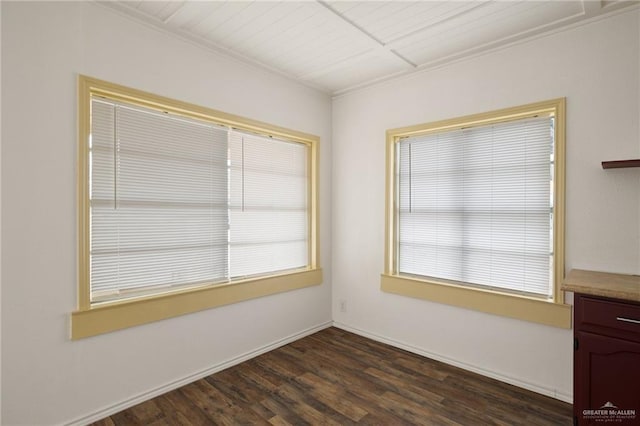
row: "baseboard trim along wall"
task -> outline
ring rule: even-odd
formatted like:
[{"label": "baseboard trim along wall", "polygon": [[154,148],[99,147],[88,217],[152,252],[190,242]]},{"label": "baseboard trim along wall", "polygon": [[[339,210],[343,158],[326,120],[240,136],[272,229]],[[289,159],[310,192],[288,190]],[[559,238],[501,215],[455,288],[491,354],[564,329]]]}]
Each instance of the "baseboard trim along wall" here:
[{"label": "baseboard trim along wall", "polygon": [[491,378],[528,390],[547,396],[572,404],[573,402],[573,395],[564,393],[532,383],[526,382],[516,378],[511,377],[477,366],[469,364],[435,353],[392,339],[385,337],[338,322],[333,321],[333,326],[340,329],[383,343],[387,344],[406,351],[472,372]]},{"label": "baseboard trim along wall", "polygon": [[65,424],[69,426],[82,426],[97,421],[121,411],[143,402],[193,382],[236,365],[317,332],[330,327],[334,324],[331,320],[304,330],[281,339],[274,342],[212,366],[206,369],[140,394],[104,408],[96,412],[76,419]]},{"label": "baseboard trim along wall", "polygon": [[544,395],[569,403],[573,403],[573,396],[559,392],[555,390],[527,382],[438,354],[392,339],[338,322],[328,321],[278,340],[274,342],[212,366],[206,369],[140,394],[104,408],[98,411],[76,419],[66,424],[68,426],[82,426],[99,420],[143,402],[193,382],[241,363],[332,326],[398,348],[438,361],[473,372]]}]

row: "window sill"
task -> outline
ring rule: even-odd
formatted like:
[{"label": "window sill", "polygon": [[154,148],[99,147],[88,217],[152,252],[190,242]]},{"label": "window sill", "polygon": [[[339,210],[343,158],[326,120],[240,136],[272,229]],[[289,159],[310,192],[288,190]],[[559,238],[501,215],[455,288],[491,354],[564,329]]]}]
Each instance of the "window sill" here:
[{"label": "window sill", "polygon": [[71,316],[71,338],[74,340],[97,335],[199,311],[211,308],[320,284],[322,283],[322,269],[313,269],[311,270],[274,276],[249,279],[236,282],[205,287],[152,297],[111,303],[73,312]]},{"label": "window sill", "polygon": [[386,292],[474,310],[487,313],[556,327],[571,329],[571,305],[542,300],[521,296],[480,289],[471,288],[393,275],[382,274],[381,281],[381,289]]}]

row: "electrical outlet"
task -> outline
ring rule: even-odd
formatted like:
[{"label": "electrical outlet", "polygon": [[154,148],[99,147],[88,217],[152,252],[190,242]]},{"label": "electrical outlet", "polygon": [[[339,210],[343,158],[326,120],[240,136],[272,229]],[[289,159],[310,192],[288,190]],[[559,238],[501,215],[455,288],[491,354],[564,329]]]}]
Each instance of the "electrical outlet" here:
[{"label": "electrical outlet", "polygon": [[339,304],[340,312],[345,313],[347,312],[347,304],[346,300],[340,300]]}]

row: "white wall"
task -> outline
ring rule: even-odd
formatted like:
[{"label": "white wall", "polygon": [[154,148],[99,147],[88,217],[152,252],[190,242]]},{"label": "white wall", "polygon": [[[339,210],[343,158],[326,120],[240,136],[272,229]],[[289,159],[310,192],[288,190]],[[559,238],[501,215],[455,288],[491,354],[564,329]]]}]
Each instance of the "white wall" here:
[{"label": "white wall", "polygon": [[[2,424],[64,424],[214,366],[239,356],[330,322],[330,215],[331,101],[327,96],[279,77],[215,54],[122,17],[95,3],[76,2],[62,3],[2,2],[2,240]],[[124,85],[321,136],[321,237],[325,284],[318,286],[218,308],[78,341],[69,341],[69,316],[76,306],[76,77],[78,72]]]},{"label": "white wall", "polygon": [[[338,325],[494,376],[569,401],[572,397],[572,331],[549,327],[380,292],[380,276],[383,269],[384,242],[385,130],[560,97],[567,97],[567,202],[566,267],[633,273],[640,273],[640,169],[602,171],[600,161],[639,157],[639,16],[637,10],[436,69],[336,98],[333,104],[333,316]],[[347,313],[340,312],[339,307],[342,300],[347,301]]]}]

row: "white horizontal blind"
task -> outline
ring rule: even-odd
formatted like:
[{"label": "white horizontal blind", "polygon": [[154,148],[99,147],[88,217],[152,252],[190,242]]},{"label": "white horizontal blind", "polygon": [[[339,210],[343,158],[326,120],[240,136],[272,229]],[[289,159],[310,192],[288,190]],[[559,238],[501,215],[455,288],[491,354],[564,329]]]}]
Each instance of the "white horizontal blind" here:
[{"label": "white horizontal blind", "polygon": [[230,277],[237,278],[306,267],[309,263],[308,183],[309,179],[307,163],[308,148],[304,144],[280,140],[232,130],[230,141]]},{"label": "white horizontal blind", "polygon": [[552,228],[553,200],[553,118],[545,117],[514,121],[435,134],[405,138],[397,145],[398,159],[398,273],[431,277],[551,298],[553,232]]},{"label": "white horizontal blind", "polygon": [[206,123],[173,116],[139,107],[133,107],[94,97],[91,104],[90,180],[90,273],[92,301],[108,300],[195,283],[228,280],[228,199],[227,130]]}]

